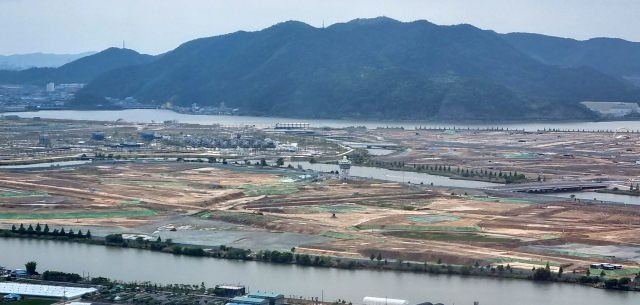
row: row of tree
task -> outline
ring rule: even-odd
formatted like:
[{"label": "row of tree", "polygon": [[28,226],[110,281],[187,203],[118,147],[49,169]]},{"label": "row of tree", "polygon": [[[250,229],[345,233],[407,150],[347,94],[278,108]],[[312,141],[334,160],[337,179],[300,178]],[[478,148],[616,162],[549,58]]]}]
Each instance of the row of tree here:
[{"label": "row of tree", "polygon": [[54,236],[74,238],[80,238],[91,239],[92,235],[89,229],[85,235],[80,229],[76,234],[71,228],[67,233],[63,227],[59,230],[55,228],[52,232],[46,223],[43,228],[38,222],[35,228],[30,224],[26,229],[22,223],[18,229],[15,225],[12,226],[11,231],[13,233],[23,235],[49,236]]}]

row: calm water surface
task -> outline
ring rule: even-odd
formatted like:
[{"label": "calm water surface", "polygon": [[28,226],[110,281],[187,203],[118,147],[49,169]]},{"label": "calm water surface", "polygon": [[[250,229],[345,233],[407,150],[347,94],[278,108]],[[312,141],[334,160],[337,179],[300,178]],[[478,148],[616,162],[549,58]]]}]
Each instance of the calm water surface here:
[{"label": "calm water surface", "polygon": [[476,301],[483,305],[503,305],[576,304],[585,305],[620,304],[638,304],[640,297],[639,293],[596,289],[579,285],[472,277],[422,274],[403,272],[319,268],[206,258],[187,257],[141,250],[49,241],[12,239],[0,239],[0,264],[10,269],[22,268],[27,261],[37,261],[37,271],[54,270],[101,276],[128,281],[148,281],[165,284],[187,283],[199,285],[203,281],[208,288],[223,283],[241,283],[248,286],[251,291],[279,292],[286,295],[319,296],[324,292],[325,301],[345,299],[359,305],[364,296],[373,296],[406,299],[415,304],[425,301],[469,305]]},{"label": "calm water surface", "polygon": [[114,121],[121,119],[128,122],[134,122],[149,123],[153,121],[158,122],[173,120],[183,123],[205,124],[272,126],[281,122],[303,122],[310,123],[312,127],[319,127],[328,126],[338,128],[352,126],[364,126],[368,128],[385,127],[403,127],[408,130],[420,126],[426,127],[467,128],[476,128],[499,127],[513,129],[524,129],[530,131],[547,128],[586,130],[614,130],[623,126],[633,130],[640,130],[640,121],[585,122],[553,123],[520,122],[506,123],[499,122],[493,123],[471,122],[394,121],[364,120],[347,119],[343,120],[317,119],[297,119],[277,117],[260,117],[216,115],[194,115],[182,114],[167,110],[132,109],[119,111],[76,111],[72,110],[54,111],[23,112],[15,113],[21,117],[36,117],[62,119],[83,120]]}]

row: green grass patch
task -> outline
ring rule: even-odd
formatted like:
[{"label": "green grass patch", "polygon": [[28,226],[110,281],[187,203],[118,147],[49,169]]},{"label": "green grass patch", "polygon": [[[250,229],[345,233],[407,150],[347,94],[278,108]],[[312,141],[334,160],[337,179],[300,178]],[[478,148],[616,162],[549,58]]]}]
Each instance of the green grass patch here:
[{"label": "green grass patch", "polygon": [[314,207],[314,209],[319,211],[334,212],[344,212],[358,210],[364,210],[367,208],[366,207],[350,205],[335,205],[331,206],[328,206]]},{"label": "green grass patch", "polygon": [[537,158],[540,156],[537,154],[517,154],[513,153],[515,154],[510,154],[505,157],[508,159],[528,159]]},{"label": "green grass patch", "polygon": [[244,194],[248,196],[269,195],[279,195],[290,194],[295,193],[299,191],[297,188],[283,188],[265,187],[267,188],[255,189],[243,192]]},{"label": "green grass patch", "polygon": [[363,230],[368,229],[375,229],[379,230],[383,229],[383,226],[381,225],[359,225],[358,227]]},{"label": "green grass patch", "polygon": [[8,213],[0,214],[0,219],[56,219],[89,218],[103,218],[126,217],[151,216],[158,215],[154,211],[148,210],[142,210],[140,211],[125,211],[103,212],[93,212],[71,213],[23,213]]},{"label": "green grass patch", "polygon": [[124,202],[123,202],[120,204],[121,206],[136,205],[141,203],[143,201],[138,199],[139,200],[135,200]]},{"label": "green grass patch", "polygon": [[211,213],[205,213],[199,216],[199,217],[203,218],[207,218],[212,215],[211,214]]},{"label": "green grass patch", "polygon": [[548,254],[557,255],[573,256],[577,257],[590,258],[596,258],[601,259],[612,260],[612,258],[601,255],[593,254],[589,254],[577,252],[569,251],[557,251],[556,250],[548,252]]},{"label": "green grass patch", "polygon": [[462,219],[462,218],[457,216],[444,214],[440,214],[442,215],[428,215],[418,216],[408,217],[407,219],[411,221],[421,222],[426,223],[434,223],[445,222],[454,221]]},{"label": "green grass patch", "polygon": [[364,237],[359,236],[357,235],[353,235],[344,233],[329,231],[320,231],[322,232],[318,235],[325,236],[340,239],[361,239],[375,241],[380,242],[384,242],[384,240],[375,239]]},{"label": "green grass patch", "polygon": [[189,183],[185,183],[163,182],[146,182],[124,181],[101,181],[101,184],[112,185],[128,185],[149,186],[187,186],[188,184]]},{"label": "green grass patch", "polygon": [[349,227],[346,229],[353,231],[359,231],[360,229],[356,227]]},{"label": "green grass patch", "polygon": [[551,235],[543,235],[539,238],[542,239],[555,239],[560,238],[559,236]]},{"label": "green grass patch", "polygon": [[28,297],[18,301],[8,303],[6,304],[19,305],[49,305],[57,302],[60,300],[52,299],[36,298],[32,298]]},{"label": "green grass patch", "polygon": [[628,268],[626,269],[609,270],[595,269],[590,269],[591,276],[592,275],[599,275],[603,270],[607,276],[622,276],[635,275],[639,273],[640,272],[640,268]]},{"label": "green grass patch", "polygon": [[[545,261],[540,261],[521,259],[507,257],[505,258],[497,258],[488,260],[487,263],[491,264],[496,263],[503,263],[516,262],[530,264],[537,265],[546,266],[547,262]],[[549,265],[558,267],[561,265],[558,263],[549,262]]]},{"label": "green grass patch", "polygon": [[497,243],[518,241],[518,239],[508,238],[497,238],[474,234],[448,234],[444,233],[424,232],[388,232],[387,235],[390,235],[403,238],[408,238],[428,240],[449,241],[477,242],[497,242]]},{"label": "green grass patch", "polygon": [[248,196],[269,195],[277,195],[290,194],[298,192],[300,190],[296,186],[296,184],[288,183],[285,184],[281,183],[269,184],[271,185],[263,184],[264,185],[247,184],[238,186],[237,188],[242,189],[247,189],[243,193]]},{"label": "green grass patch", "polygon": [[383,227],[384,230],[392,230],[415,231],[441,231],[464,232],[472,232],[481,231],[481,228],[477,225],[473,227],[459,227],[437,226],[430,227],[424,226],[418,226],[396,225],[388,225]]},{"label": "green grass patch", "polygon": [[13,197],[33,196],[44,196],[49,194],[46,192],[10,192],[8,193],[4,193],[0,194],[0,198]]}]

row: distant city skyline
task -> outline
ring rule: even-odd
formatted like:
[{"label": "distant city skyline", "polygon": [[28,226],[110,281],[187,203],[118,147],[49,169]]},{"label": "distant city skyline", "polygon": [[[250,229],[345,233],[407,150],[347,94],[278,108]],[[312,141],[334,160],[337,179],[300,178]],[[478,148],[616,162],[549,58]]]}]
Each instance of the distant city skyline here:
[{"label": "distant city skyline", "polygon": [[277,23],[292,20],[304,22],[316,27],[326,26],[359,18],[370,18],[385,16],[405,22],[417,20],[427,20],[439,25],[448,25],[465,23],[500,33],[525,32],[584,40],[596,37],[611,37],[640,42],[640,18],[636,18],[640,11],[640,1],[632,0],[481,0],[397,0],[393,1],[357,0],[346,1],[338,0],[309,1],[303,0],[277,0],[267,1],[239,0],[229,1],[207,0],[174,1],[164,0],[122,0],[100,1],[72,0],[0,0],[0,55],[8,55],[32,53],[75,54],[90,51],[100,51],[110,47],[122,47],[122,42],[126,40],[126,47],[142,53],[155,55],[169,51],[190,40],[241,31],[257,31]]}]

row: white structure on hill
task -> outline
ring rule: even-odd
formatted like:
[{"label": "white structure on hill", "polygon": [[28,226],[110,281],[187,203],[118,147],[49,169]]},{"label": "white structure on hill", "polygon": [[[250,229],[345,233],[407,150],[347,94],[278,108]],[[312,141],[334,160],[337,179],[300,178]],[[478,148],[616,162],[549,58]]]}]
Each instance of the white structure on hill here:
[{"label": "white structure on hill", "polygon": [[350,173],[351,161],[348,160],[346,156],[343,156],[343,159],[338,161],[339,169],[339,177],[342,181],[350,179]]}]

